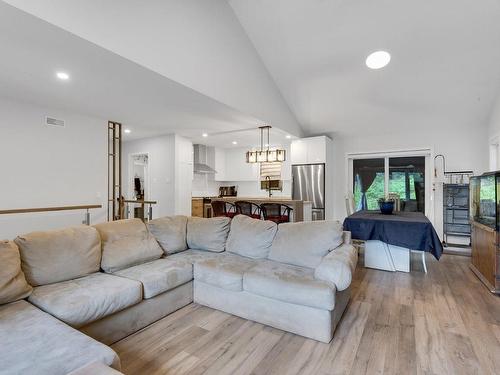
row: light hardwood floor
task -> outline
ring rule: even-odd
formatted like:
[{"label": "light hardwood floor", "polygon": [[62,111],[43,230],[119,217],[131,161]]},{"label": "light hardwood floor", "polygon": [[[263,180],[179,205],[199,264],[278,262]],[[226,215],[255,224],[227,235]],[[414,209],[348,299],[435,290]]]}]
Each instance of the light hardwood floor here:
[{"label": "light hardwood floor", "polygon": [[388,272],[365,269],[359,263],[353,284],[352,299],[330,345],[321,343],[252,322],[195,304],[191,304],[135,334],[113,345],[122,361],[123,372],[128,375],[143,374],[332,374],[500,374],[500,297],[491,295],[468,268],[470,258],[445,254],[438,263],[433,257],[427,257],[428,274],[423,273],[417,260],[410,274]]}]

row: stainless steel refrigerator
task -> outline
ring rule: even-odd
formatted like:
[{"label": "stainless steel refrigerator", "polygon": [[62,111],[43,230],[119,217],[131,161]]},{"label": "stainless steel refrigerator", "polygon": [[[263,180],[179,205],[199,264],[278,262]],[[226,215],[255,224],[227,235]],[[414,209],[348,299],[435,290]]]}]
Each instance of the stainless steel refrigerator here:
[{"label": "stainless steel refrigerator", "polygon": [[292,199],[296,200],[311,201],[312,203],[312,220],[325,220],[325,164],[308,164],[306,165],[292,165]]}]

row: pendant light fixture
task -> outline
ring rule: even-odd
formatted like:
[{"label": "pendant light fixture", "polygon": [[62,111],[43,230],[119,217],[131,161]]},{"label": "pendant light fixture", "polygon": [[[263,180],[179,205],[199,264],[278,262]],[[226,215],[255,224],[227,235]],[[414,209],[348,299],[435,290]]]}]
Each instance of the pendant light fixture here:
[{"label": "pendant light fixture", "polygon": [[[246,152],[246,159],[247,163],[277,162],[284,162],[286,157],[286,149],[270,149],[270,132],[271,126],[259,126],[260,134],[260,149],[256,151],[252,150]],[[267,132],[267,142],[264,146],[264,140],[265,132]]]}]

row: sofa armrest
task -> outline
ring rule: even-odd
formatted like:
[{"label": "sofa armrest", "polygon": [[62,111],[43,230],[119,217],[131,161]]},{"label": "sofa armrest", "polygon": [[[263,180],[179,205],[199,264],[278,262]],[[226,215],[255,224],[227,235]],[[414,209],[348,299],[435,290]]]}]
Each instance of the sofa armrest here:
[{"label": "sofa armrest", "polygon": [[316,267],[314,275],[315,279],[334,284],[337,290],[341,291],[346,289],[351,285],[352,277],[356,267],[358,258],[357,251],[351,244],[343,244],[332,251],[322,259],[321,263]]}]

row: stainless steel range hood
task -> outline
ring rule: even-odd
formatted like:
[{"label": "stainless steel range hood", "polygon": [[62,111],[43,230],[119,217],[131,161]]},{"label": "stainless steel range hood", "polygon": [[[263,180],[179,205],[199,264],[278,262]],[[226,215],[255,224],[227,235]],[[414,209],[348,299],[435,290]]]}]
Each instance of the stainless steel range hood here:
[{"label": "stainless steel range hood", "polygon": [[207,146],[199,144],[193,144],[194,156],[194,172],[202,174],[216,174],[216,170],[209,165],[208,156],[209,151]]}]

